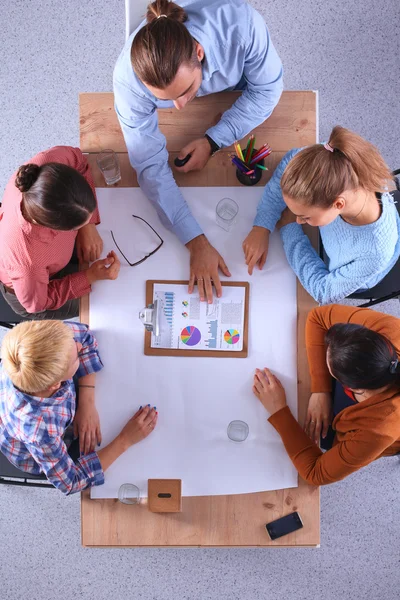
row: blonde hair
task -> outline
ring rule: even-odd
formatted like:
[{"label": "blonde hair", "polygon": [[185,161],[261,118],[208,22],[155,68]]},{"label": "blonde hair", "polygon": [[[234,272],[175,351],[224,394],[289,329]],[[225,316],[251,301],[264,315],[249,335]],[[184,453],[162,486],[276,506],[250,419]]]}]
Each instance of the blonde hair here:
[{"label": "blonde hair", "polygon": [[33,394],[46,389],[63,379],[70,363],[71,355],[71,342],[73,338],[73,331],[61,321],[53,320],[45,320],[43,321],[28,321],[20,323],[8,332],[3,339],[1,353],[3,367],[15,386],[25,392]]},{"label": "blonde hair", "polygon": [[359,188],[372,192],[383,192],[392,178],[390,170],[383,158],[375,146],[355,133],[337,125],[332,131],[329,140],[329,145],[334,151],[329,151],[321,144],[312,145],[299,152],[287,165],[281,179],[281,185],[282,193],[292,199],[307,205],[329,208],[344,191]]}]

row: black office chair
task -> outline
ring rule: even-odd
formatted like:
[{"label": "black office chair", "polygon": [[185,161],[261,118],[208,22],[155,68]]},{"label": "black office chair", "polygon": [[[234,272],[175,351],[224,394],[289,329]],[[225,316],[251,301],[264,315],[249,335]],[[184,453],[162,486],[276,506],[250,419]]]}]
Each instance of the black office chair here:
[{"label": "black office chair", "polygon": [[[374,287],[364,291],[354,293],[348,296],[349,299],[363,300],[367,300],[369,301],[358,306],[363,307],[370,307],[381,303],[391,299],[400,297],[400,257],[389,273]],[[395,176],[400,174],[400,170],[398,170],[393,172],[395,184],[397,189],[391,193],[395,201],[397,210],[400,216],[400,188],[399,179]],[[321,237],[320,235],[319,240],[319,253],[321,258],[326,262],[327,260],[327,256],[324,250]]]}]

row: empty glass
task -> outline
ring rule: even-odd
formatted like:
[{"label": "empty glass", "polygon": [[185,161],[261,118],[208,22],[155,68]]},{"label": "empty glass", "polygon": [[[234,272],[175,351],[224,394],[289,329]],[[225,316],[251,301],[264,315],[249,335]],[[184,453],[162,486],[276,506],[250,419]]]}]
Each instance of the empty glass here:
[{"label": "empty glass", "polygon": [[227,434],[229,438],[233,441],[238,442],[242,442],[246,440],[249,434],[249,428],[248,424],[240,420],[236,420],[229,423],[227,430]]},{"label": "empty glass", "polygon": [[120,167],[118,158],[116,154],[113,150],[107,149],[100,152],[97,156],[96,161],[99,168],[103,174],[105,181],[107,185],[112,185],[118,182],[121,178]]},{"label": "empty glass", "polygon": [[131,505],[139,504],[140,500],[140,490],[136,485],[127,483],[121,485],[118,492],[118,498],[120,502]]},{"label": "empty glass", "polygon": [[216,209],[216,221],[219,226],[226,231],[230,231],[232,226],[234,223],[239,210],[237,203],[233,200],[229,198],[224,198],[218,202]]}]

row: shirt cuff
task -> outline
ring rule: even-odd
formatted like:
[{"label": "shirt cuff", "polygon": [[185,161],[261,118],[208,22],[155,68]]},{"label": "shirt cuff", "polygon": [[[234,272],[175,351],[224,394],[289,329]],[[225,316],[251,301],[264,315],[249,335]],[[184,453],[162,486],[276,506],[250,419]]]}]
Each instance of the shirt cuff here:
[{"label": "shirt cuff", "polygon": [[177,236],[180,241],[185,245],[193,239],[204,233],[193,216],[190,214],[185,217],[177,223],[173,225],[172,230]]},{"label": "shirt cuff", "polygon": [[97,452],[92,452],[79,458],[78,461],[87,478],[88,486],[93,486],[102,485],[104,482],[104,474]]},{"label": "shirt cuff", "polygon": [[88,280],[87,276],[86,271],[79,271],[81,272],[74,273],[70,275],[71,279],[71,285],[73,293],[75,298],[79,298],[91,292],[91,286]]},{"label": "shirt cuff", "polygon": [[[297,421],[291,412],[289,407],[286,406],[270,416],[268,420],[280,435],[286,449],[291,460],[295,460],[299,453],[308,448],[315,445],[314,444]],[[299,469],[300,474],[303,476]]]},{"label": "shirt cuff", "polygon": [[220,148],[227,147],[233,144],[235,140],[232,136],[232,133],[228,127],[221,121],[214,126],[210,128],[205,132]]},{"label": "shirt cuff", "polygon": [[262,227],[268,230],[272,233],[274,230],[278,221],[276,218],[268,214],[260,212],[259,211],[256,215],[253,225],[253,226],[257,226]]}]

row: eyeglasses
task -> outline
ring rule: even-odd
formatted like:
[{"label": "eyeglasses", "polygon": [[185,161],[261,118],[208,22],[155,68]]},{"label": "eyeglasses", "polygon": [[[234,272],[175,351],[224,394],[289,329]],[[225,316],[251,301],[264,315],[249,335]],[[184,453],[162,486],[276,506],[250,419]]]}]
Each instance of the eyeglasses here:
[{"label": "eyeglasses", "polygon": [[136,262],[132,263],[129,261],[118,245],[112,230],[111,231],[111,235],[116,247],[120,253],[129,265],[129,266],[133,267],[138,265],[142,263],[157,252],[160,249],[164,242],[163,240],[157,232],[146,220],[141,217],[137,215],[131,215],[136,219],[138,219],[146,224],[156,235],[160,241],[159,245],[155,249],[140,260]]}]

